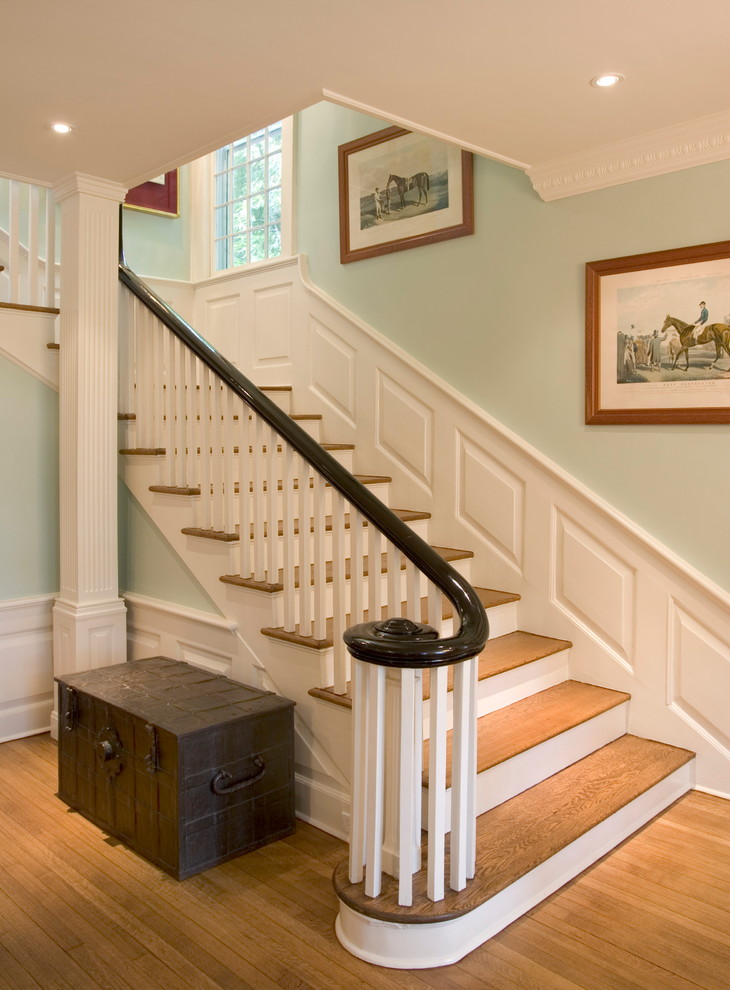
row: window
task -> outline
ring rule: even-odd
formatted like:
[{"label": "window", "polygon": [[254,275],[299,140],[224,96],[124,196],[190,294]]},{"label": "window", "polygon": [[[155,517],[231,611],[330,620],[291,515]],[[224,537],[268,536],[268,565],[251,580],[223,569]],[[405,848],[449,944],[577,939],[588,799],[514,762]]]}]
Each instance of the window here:
[{"label": "window", "polygon": [[288,238],[282,234],[283,208],[287,171],[284,122],[277,122],[246,137],[241,138],[213,153],[213,271],[220,271],[278,257],[288,252]]}]

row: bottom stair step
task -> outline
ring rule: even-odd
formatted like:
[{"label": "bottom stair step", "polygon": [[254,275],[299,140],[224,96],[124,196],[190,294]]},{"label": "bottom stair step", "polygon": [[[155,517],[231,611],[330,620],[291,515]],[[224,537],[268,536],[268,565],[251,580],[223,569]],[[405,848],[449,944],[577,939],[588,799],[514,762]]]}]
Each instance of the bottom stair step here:
[{"label": "bottom stair step", "polygon": [[[425,870],[414,876],[413,906],[403,907],[397,904],[398,881],[384,875],[381,895],[375,899],[365,896],[362,884],[349,884],[347,861],[336,868],[333,880],[341,906],[336,930],[343,945],[360,958],[395,968],[427,968],[457,961],[597,860],[692,787],[694,753],[628,734],[480,816],[477,821],[477,873],[462,892],[448,891],[444,899],[435,903],[427,899]],[[438,925],[439,937],[431,926]]]}]

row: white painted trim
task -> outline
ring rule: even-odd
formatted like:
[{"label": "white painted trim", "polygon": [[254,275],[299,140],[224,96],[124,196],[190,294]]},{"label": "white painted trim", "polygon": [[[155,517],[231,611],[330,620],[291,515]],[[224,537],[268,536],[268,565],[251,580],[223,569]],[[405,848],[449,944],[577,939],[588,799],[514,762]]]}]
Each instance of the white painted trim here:
[{"label": "white painted trim", "polygon": [[530,167],[525,163],[506,157],[490,149],[464,142],[454,136],[419,124],[381,109],[350,98],[327,89],[322,89],[322,98],[333,103],[392,123],[396,125],[460,147],[465,150],[502,163],[525,170]]},{"label": "white painted trim", "polygon": [[348,321],[409,368],[415,374],[424,378],[427,382],[484,424],[489,429],[515,447],[536,466],[549,474],[553,481],[565,487],[614,524],[619,526],[627,537],[642,544],[643,549],[693,583],[702,594],[710,596],[721,606],[730,610],[730,594],[624,515],[569,473],[453,387],[420,362],[314,284],[309,278],[306,255],[299,255],[299,272],[305,290]]},{"label": "white painted trim", "polygon": [[702,165],[730,158],[730,112],[726,111],[649,132],[643,135],[531,166],[526,170],[534,188],[544,201],[548,201]]},{"label": "white painted trim", "polygon": [[0,715],[0,743],[49,731],[53,701],[52,611],[56,595],[49,594],[18,599],[0,601]]},{"label": "white painted trim", "polygon": [[726,800],[730,800],[730,792],[724,792],[714,789],[696,785],[695,788],[697,791]]},{"label": "white painted trim", "polygon": [[143,608],[169,616],[185,619],[207,626],[229,632],[235,632],[238,628],[238,623],[223,616],[210,612],[205,612],[170,602],[152,598],[135,593],[125,591],[121,591],[120,596],[130,605]]}]

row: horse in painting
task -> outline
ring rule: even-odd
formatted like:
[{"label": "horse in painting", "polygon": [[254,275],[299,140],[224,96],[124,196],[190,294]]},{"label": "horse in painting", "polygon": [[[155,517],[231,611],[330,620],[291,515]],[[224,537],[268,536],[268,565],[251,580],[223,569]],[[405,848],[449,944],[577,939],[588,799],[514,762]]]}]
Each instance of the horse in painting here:
[{"label": "horse in painting", "polygon": [[422,201],[428,203],[428,193],[430,186],[429,176],[427,172],[420,172],[408,178],[394,174],[390,174],[386,185],[386,189],[390,188],[392,182],[395,186],[400,199],[400,209],[404,208],[406,204],[406,192],[414,188],[418,190],[418,203],[413,205],[420,206]]},{"label": "horse in painting", "polygon": [[705,325],[696,340],[694,334],[695,325],[683,321],[668,314],[662,328],[662,332],[672,327],[677,331],[680,341],[680,347],[674,359],[672,370],[676,367],[679,358],[684,352],[686,361],[685,372],[689,367],[689,348],[700,344],[713,343],[716,349],[716,356],[709,369],[716,368],[724,350],[730,357],[730,329],[727,325],[718,323]]}]

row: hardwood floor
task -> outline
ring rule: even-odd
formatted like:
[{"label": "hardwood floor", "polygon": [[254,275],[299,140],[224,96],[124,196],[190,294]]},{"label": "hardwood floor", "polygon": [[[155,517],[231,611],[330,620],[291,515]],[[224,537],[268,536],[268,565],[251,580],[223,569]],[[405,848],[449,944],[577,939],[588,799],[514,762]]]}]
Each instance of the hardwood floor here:
[{"label": "hardwood floor", "polygon": [[68,809],[56,797],[56,747],[47,735],[0,744],[0,987],[15,990],[57,988],[127,990],[356,990],[482,990],[698,990],[725,990],[730,984],[730,802],[692,791],[619,848],[456,965],[444,969],[402,971],[381,969],[357,960],[340,947],[333,930],[337,907],[330,876],[347,849],[343,843],[302,822],[293,836],[178,884]]}]

